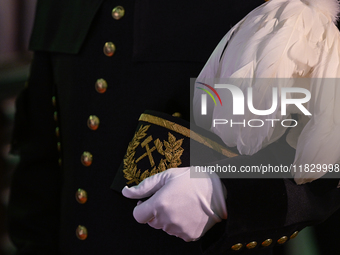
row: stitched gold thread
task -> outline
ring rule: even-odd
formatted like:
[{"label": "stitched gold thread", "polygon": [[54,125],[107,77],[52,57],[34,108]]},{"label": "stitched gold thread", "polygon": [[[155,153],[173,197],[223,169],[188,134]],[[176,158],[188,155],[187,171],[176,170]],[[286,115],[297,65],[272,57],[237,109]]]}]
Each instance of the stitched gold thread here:
[{"label": "stitched gold thread", "polygon": [[[129,144],[126,154],[123,161],[124,169],[123,168],[124,176],[128,181],[127,184],[131,184],[133,183],[138,184],[145,179],[153,175],[164,171],[168,169],[178,167],[182,163],[180,159],[184,151],[184,150],[181,146],[184,140],[182,139],[177,140],[175,136],[169,132],[168,135],[168,140],[163,143],[157,138],[154,142],[155,147],[151,148],[149,147],[149,143],[153,140],[151,135],[141,142],[142,139],[147,136],[147,130],[149,129],[150,125],[145,126],[141,125],[139,129],[135,134],[132,140]],[[151,171],[148,169],[141,174],[141,170],[137,168],[137,163],[145,157],[148,157],[150,162],[151,167],[153,167]],[[156,150],[160,154],[165,156],[165,158],[161,159],[157,167],[156,167],[151,153]],[[136,160],[135,158],[136,148],[140,145],[146,148],[146,152]]]},{"label": "stitched gold thread", "polygon": [[229,158],[234,157],[239,155],[235,153],[215,142],[210,139],[200,135],[191,130],[173,122],[154,116],[147,114],[142,114],[139,119],[141,121],[148,122],[152,124],[158,125],[168,129],[176,132],[192,139],[218,152],[228,157]]},{"label": "stitched gold thread", "polygon": [[137,148],[140,143],[140,140],[144,138],[147,135],[146,132],[149,129],[150,125],[145,126],[141,125],[140,129],[136,132],[131,142],[129,143],[126,154],[123,160],[124,170],[123,168],[124,176],[128,181],[127,184],[133,183],[134,182],[139,183],[140,176],[141,174],[140,170],[137,171],[137,165],[134,157],[136,148]]}]

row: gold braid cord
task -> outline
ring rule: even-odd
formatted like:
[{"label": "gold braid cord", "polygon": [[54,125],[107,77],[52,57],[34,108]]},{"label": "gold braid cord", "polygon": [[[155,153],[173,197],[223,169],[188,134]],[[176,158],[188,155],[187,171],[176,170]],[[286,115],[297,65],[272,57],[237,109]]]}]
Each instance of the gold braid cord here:
[{"label": "gold braid cord", "polygon": [[157,167],[154,165],[150,172],[148,169],[142,173],[141,169],[138,169],[137,163],[139,159],[135,160],[135,155],[137,147],[141,144],[141,140],[147,135],[147,130],[149,129],[150,125],[145,126],[141,125],[139,129],[135,134],[132,140],[129,144],[126,154],[123,161],[124,167],[123,171],[124,173],[124,177],[128,180],[127,184],[131,184],[133,183],[138,184],[145,179],[153,175],[164,171],[170,168],[175,168],[182,164],[181,159],[180,159],[184,151],[182,147],[183,139],[176,140],[175,136],[169,132],[168,135],[168,141],[161,142],[158,138],[154,142],[155,148],[160,154],[166,157],[161,159]]},{"label": "gold braid cord", "polygon": [[153,124],[163,127],[187,137],[196,141],[220,153],[229,158],[233,157],[238,156],[238,155],[227,148],[222,146],[216,142],[193,131],[176,123],[163,119],[159,117],[147,114],[142,114],[139,119],[141,121],[147,122]]}]

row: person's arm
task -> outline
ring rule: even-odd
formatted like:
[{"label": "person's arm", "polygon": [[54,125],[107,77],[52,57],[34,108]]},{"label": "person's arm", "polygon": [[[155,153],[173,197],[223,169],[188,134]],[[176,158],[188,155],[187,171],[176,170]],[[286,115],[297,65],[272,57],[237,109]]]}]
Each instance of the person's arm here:
[{"label": "person's arm", "polygon": [[12,152],[20,154],[20,162],[12,177],[11,192],[9,206],[9,231],[11,239],[18,250],[18,254],[57,254],[58,250],[60,194],[62,173],[58,163],[58,155],[56,131],[57,124],[54,118],[54,112],[58,110],[52,101],[53,93],[52,70],[50,60],[48,53],[36,52],[31,67],[31,72],[27,85],[17,99],[17,108],[13,138]]},{"label": "person's arm", "polygon": [[[299,231],[306,227],[320,223],[332,215],[340,206],[340,189],[337,189],[337,184],[340,180],[335,178],[314,180],[313,182],[301,185],[297,185],[293,179],[279,178],[275,179],[221,179],[227,189],[228,196],[226,200],[228,212],[228,219],[221,224],[215,225],[202,241],[207,254],[218,254],[236,249],[241,246],[239,252],[250,250],[245,246],[256,243],[255,250],[261,250],[268,249],[266,245],[271,247],[283,244],[294,238]],[[238,167],[243,166],[259,165],[290,166],[294,159],[295,150],[288,145],[283,138],[279,141],[272,144],[251,156],[240,156],[233,158],[219,161],[219,165],[228,164],[232,164]]]},{"label": "person's arm", "polygon": [[[340,205],[340,190],[336,188],[338,180],[334,179],[324,180],[317,180],[310,184],[298,185],[291,179],[278,178],[274,179],[221,179],[227,190],[226,203],[228,212],[220,213],[224,203],[216,205],[216,201],[222,201],[207,198],[220,197],[219,193],[210,188],[208,177],[204,183],[201,178],[190,178],[190,175],[183,175],[184,167],[180,175],[172,176],[176,169],[171,169],[155,176],[146,179],[139,186],[131,188],[125,188],[122,193],[128,197],[138,199],[154,194],[150,199],[138,204],[134,211],[134,215],[137,221],[148,224],[152,227],[162,229],[170,234],[175,235],[187,241],[191,241],[201,237],[202,247],[206,254],[223,254],[237,250],[239,254],[250,249],[258,251],[269,249],[282,244],[295,237],[297,233],[305,227],[319,223],[329,217]],[[294,161],[295,150],[288,145],[283,137],[279,142],[275,142],[252,156],[239,156],[218,161],[219,165],[231,165],[236,167],[257,165],[288,166]],[[212,226],[216,223],[227,216],[227,220]],[[211,205],[205,206],[208,199]],[[219,188],[214,181],[215,190]],[[193,191],[192,187],[200,187]],[[208,228],[212,229],[204,235]],[[199,228],[201,232],[195,232]],[[216,216],[220,217],[216,221]]]}]

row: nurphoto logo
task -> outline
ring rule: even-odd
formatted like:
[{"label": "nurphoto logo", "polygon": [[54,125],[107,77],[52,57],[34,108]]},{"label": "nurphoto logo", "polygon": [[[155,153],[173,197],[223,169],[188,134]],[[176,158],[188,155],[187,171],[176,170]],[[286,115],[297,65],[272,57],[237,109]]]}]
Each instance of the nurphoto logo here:
[{"label": "nurphoto logo", "polygon": [[[287,115],[287,105],[295,105],[304,115],[308,116],[312,115],[303,104],[309,102],[311,98],[311,94],[310,91],[304,88],[294,87],[272,87],[272,104],[270,108],[262,110],[254,108],[253,95],[253,88],[248,86],[247,90],[246,105],[251,113],[258,116],[263,116],[273,114],[277,109],[279,105],[279,100],[280,98],[281,114],[282,116]],[[214,87],[201,82],[195,82],[207,88],[195,87],[208,93],[201,95],[201,115],[207,115],[207,95],[208,94],[214,102],[215,106],[217,106],[215,98],[216,96],[219,101],[221,106],[223,106],[223,101],[218,93],[215,89],[227,89],[231,94],[233,102],[233,115],[245,115],[245,96],[242,90],[237,86],[229,84],[215,84]],[[271,122],[273,128],[275,122],[281,120],[279,119],[251,119],[247,121],[248,126],[253,127],[262,127],[265,121]],[[233,120],[221,119],[213,119],[213,127],[223,124],[238,125],[246,126],[246,119],[242,122],[233,122]],[[280,124],[285,127],[294,127],[298,124],[296,120],[292,119],[283,119]],[[291,93],[299,93],[305,96],[302,98],[290,98]]]}]

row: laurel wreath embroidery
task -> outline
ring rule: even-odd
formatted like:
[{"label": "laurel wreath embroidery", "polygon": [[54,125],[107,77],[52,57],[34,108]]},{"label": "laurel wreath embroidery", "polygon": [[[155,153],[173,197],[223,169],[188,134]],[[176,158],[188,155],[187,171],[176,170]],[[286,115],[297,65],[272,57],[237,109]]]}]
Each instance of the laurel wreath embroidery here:
[{"label": "laurel wreath embroidery", "polygon": [[145,126],[141,125],[139,129],[135,134],[132,140],[129,144],[126,154],[123,161],[124,169],[123,168],[124,176],[128,181],[127,184],[131,184],[134,183],[138,184],[145,179],[153,175],[164,171],[170,168],[175,168],[182,164],[181,157],[184,151],[182,147],[183,139],[176,140],[175,136],[169,132],[168,135],[168,141],[163,141],[163,144],[158,138],[154,142],[156,149],[160,154],[165,156],[165,158],[161,159],[157,167],[155,165],[150,171],[148,169],[142,173],[140,169],[138,169],[135,157],[136,149],[140,144],[142,139],[147,135],[147,130],[149,129],[150,125]]}]

